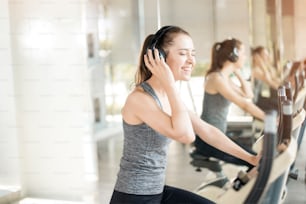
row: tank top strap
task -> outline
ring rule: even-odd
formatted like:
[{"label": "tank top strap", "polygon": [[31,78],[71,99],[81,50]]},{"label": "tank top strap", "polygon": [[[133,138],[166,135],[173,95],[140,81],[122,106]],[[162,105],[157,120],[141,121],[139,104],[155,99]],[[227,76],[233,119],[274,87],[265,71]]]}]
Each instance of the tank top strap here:
[{"label": "tank top strap", "polygon": [[140,84],[141,86],[144,90],[146,92],[153,97],[153,98],[157,103],[162,110],[162,105],[160,101],[152,87],[146,82],[145,81]]}]

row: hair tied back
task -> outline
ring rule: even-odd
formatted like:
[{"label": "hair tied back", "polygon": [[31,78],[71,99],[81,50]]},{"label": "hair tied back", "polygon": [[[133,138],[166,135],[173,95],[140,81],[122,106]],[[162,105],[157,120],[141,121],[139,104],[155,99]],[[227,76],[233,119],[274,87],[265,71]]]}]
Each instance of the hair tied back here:
[{"label": "hair tied back", "polygon": [[217,42],[215,50],[218,51],[219,51],[220,47],[221,49],[221,45],[222,44],[218,43]]}]

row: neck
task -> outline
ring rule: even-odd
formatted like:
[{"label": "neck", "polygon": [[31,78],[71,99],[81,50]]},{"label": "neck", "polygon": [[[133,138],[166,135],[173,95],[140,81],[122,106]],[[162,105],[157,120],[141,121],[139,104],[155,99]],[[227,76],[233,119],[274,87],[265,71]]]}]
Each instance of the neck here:
[{"label": "neck", "polygon": [[[157,93],[161,96],[167,95],[166,91],[164,87],[160,82],[159,79],[154,76],[151,77],[151,78],[147,80],[147,81],[154,90]],[[177,82],[178,81],[174,82],[177,83]]]},{"label": "neck", "polygon": [[151,77],[151,78],[147,80],[147,84],[148,82],[152,88],[153,88],[155,92],[161,94],[159,95],[163,95],[166,94],[164,89],[159,80],[154,76]]},{"label": "neck", "polygon": [[225,76],[229,76],[234,72],[235,68],[233,63],[225,63],[221,70],[221,73]]}]

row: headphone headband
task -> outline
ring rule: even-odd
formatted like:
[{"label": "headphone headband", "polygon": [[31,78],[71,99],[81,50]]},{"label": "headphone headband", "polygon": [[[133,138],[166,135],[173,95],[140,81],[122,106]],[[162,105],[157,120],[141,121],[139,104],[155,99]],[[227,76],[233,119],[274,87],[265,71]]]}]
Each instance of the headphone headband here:
[{"label": "headphone headband", "polygon": [[150,44],[152,45],[149,47],[154,48],[155,48],[156,44],[158,43],[159,39],[163,37],[165,33],[173,27],[174,26],[164,26],[158,30],[154,35],[154,37],[151,42]]},{"label": "headphone headband", "polygon": [[157,48],[159,51],[160,56],[164,58],[165,60],[166,58],[166,54],[164,50],[160,47],[156,47],[156,46],[161,38],[172,28],[175,26],[164,26],[158,30],[154,35],[154,36],[148,46],[148,49],[154,50],[153,49]]}]

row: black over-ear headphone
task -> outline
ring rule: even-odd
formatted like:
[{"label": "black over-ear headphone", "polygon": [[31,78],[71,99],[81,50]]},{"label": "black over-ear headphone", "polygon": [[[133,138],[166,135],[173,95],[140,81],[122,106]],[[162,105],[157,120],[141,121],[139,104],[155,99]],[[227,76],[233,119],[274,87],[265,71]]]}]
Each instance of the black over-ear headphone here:
[{"label": "black over-ear headphone", "polygon": [[157,31],[151,41],[148,46],[148,49],[154,50],[155,49],[153,48],[158,49],[160,56],[160,57],[164,57],[162,58],[166,59],[166,52],[158,45],[159,41],[164,35],[167,31],[171,29],[174,26],[163,26],[162,28]]},{"label": "black over-ear headphone", "polygon": [[232,62],[234,63],[238,61],[239,56],[239,52],[237,47],[236,46],[236,41],[237,40],[233,39],[233,49],[229,54],[228,59]]}]

